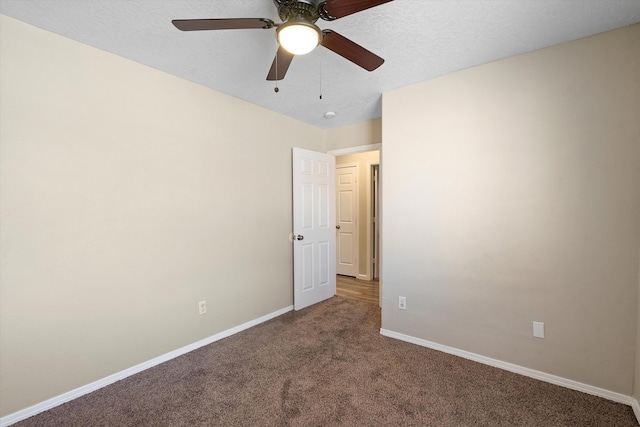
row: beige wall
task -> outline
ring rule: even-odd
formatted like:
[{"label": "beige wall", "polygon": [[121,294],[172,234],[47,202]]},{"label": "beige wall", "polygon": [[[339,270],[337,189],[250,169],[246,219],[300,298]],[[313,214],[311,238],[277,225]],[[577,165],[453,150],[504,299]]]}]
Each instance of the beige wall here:
[{"label": "beige wall", "polygon": [[326,130],[327,151],[337,150],[374,144],[378,144],[382,142],[382,122],[380,118],[368,121]]},{"label": "beige wall", "polygon": [[[639,255],[639,260],[638,283],[638,319],[636,335],[636,355],[635,372],[634,385],[633,396],[637,401],[640,400],[640,253]],[[636,414],[637,418],[640,414]],[[640,418],[638,420],[640,423]]]},{"label": "beige wall", "polygon": [[[323,151],[325,147],[324,131],[138,64],[7,18],[0,16],[0,186],[1,243],[0,294],[0,417],[11,413],[292,304],[292,249],[287,237],[291,230],[291,146]],[[206,299],[209,312],[199,317],[196,303]]]},{"label": "beige wall", "polygon": [[371,225],[370,220],[371,212],[370,208],[371,200],[370,196],[371,192],[371,166],[379,163],[379,151],[364,152],[336,157],[336,167],[347,164],[354,164],[358,166],[358,221],[359,243],[358,278],[371,278],[371,242],[367,237],[368,230]]},{"label": "beige wall", "polygon": [[[640,25],[634,26],[491,63],[384,94],[383,230],[384,290],[382,328],[559,376],[630,396],[634,375],[638,303],[638,252],[640,237]],[[532,338],[532,321],[546,322],[546,339]],[[407,297],[408,310],[397,310],[397,300],[402,295]]]}]

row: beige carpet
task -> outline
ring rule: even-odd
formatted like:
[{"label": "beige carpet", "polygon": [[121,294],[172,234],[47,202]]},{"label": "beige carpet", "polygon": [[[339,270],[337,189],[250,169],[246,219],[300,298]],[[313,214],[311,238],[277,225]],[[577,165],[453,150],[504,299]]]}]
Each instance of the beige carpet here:
[{"label": "beige carpet", "polygon": [[379,309],[373,305],[335,296],[330,300],[299,312],[291,312],[231,337],[207,346],[21,422],[17,426],[335,426],[594,426],[621,427],[638,425],[630,407],[435,351],[381,336]]}]

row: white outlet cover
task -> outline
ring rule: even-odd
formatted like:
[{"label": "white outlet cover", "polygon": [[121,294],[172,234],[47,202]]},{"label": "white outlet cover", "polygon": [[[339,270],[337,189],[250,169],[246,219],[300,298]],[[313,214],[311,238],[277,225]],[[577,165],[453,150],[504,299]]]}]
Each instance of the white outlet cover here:
[{"label": "white outlet cover", "polygon": [[533,321],[533,336],[539,338],[544,338],[544,324],[543,322],[539,322]]}]

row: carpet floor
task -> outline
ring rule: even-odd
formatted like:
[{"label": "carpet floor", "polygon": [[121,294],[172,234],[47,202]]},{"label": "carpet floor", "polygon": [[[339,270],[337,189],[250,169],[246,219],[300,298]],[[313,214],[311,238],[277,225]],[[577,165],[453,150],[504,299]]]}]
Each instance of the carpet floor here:
[{"label": "carpet floor", "polygon": [[631,408],[627,406],[436,351],[379,335],[380,311],[375,305],[340,297],[336,297],[299,312],[290,312],[252,328],[167,362],[18,423],[18,427],[37,426],[392,426],[638,426]]}]

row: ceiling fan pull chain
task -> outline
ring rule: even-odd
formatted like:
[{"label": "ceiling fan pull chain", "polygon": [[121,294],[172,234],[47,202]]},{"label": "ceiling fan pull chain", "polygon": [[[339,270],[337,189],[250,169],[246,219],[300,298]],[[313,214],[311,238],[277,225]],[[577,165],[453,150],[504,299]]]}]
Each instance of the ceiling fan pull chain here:
[{"label": "ceiling fan pull chain", "polygon": [[320,63],[320,92],[319,99],[321,100],[323,99],[322,90],[322,60]]},{"label": "ceiling fan pull chain", "polygon": [[278,76],[279,78],[278,71],[278,55],[280,47],[278,43],[277,44],[277,49],[275,59],[275,69],[276,73],[275,84],[274,92],[277,93],[279,92],[278,83]]}]

